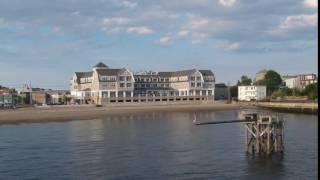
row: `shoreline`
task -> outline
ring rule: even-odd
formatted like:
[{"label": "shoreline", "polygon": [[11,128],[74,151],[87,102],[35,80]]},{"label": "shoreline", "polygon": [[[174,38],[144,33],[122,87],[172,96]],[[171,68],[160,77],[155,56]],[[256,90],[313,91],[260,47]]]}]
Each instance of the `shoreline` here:
[{"label": "shoreline", "polygon": [[229,104],[219,102],[221,103],[205,104],[155,104],[127,105],[123,104],[119,105],[112,105],[107,107],[85,106],[66,106],[30,107],[20,108],[12,110],[13,109],[0,110],[0,125],[9,124],[34,123],[57,122],[62,122],[76,120],[86,120],[104,118],[109,115],[124,114],[132,113],[163,112],[172,112],[213,111],[231,110],[248,109],[265,109],[277,112],[299,113],[310,114],[317,114],[317,106],[315,111],[309,112],[309,109],[296,109],[297,106],[293,106],[293,104],[281,104],[271,105],[267,103],[253,104],[255,103],[241,103]]},{"label": "shoreline", "polygon": [[87,107],[76,106],[66,107],[31,107],[12,110],[0,110],[0,125],[9,124],[31,123],[52,122],[60,122],[76,120],[86,120],[102,118],[106,117],[108,115],[121,114],[132,113],[155,112],[179,112],[202,111],[210,111],[231,110],[240,109],[244,107],[249,108],[255,108],[251,106],[243,106],[239,104],[226,104],[218,103],[216,104],[178,104],[172,105],[151,105],[127,106],[123,105],[119,106],[101,107]]}]

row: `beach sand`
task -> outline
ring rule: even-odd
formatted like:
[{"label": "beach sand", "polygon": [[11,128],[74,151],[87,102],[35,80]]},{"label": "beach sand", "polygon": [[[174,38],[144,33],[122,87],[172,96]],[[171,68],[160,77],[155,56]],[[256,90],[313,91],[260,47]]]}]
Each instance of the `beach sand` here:
[{"label": "beach sand", "polygon": [[22,108],[11,110],[0,110],[0,124],[9,124],[22,123],[41,122],[59,121],[82,120],[87,120],[101,118],[108,116],[108,114],[123,114],[128,113],[151,112],[163,112],[174,111],[178,112],[199,111],[207,111],[226,110],[237,109],[242,108],[236,104],[225,104],[219,103],[217,104],[200,104],[170,105],[147,105],[149,104],[141,105],[129,106],[123,105],[119,106],[99,107],[87,107],[75,106],[53,107],[37,107]]}]

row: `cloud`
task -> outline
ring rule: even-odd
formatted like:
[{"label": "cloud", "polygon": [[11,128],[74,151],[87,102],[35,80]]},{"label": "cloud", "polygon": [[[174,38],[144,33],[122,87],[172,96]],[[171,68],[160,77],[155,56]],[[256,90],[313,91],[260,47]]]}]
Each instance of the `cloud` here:
[{"label": "cloud", "polygon": [[189,35],[190,32],[187,30],[182,30],[178,32],[178,36],[184,37],[188,35]]},{"label": "cloud", "polygon": [[61,27],[58,26],[54,26],[52,30],[53,33],[57,33],[61,32]]},{"label": "cloud", "polygon": [[155,33],[153,32],[155,31],[150,28],[146,26],[142,26],[138,27],[131,27],[127,28],[127,32],[130,33],[145,34],[150,34]]},{"label": "cloud", "polygon": [[7,24],[5,20],[3,20],[5,19],[0,17],[0,28],[3,28],[7,26]]},{"label": "cloud", "polygon": [[240,49],[241,45],[240,47],[240,43],[234,42],[233,43],[229,42],[224,42],[222,43],[221,43],[217,46],[220,48],[226,50],[232,51]]},{"label": "cloud", "polygon": [[303,14],[299,15],[287,16],[280,24],[278,28],[271,32],[274,34],[283,34],[289,32],[289,31],[293,31],[301,29],[310,28],[316,27],[318,22],[317,15],[317,13],[313,14]]},{"label": "cloud", "polygon": [[132,20],[128,18],[124,17],[111,17],[109,18],[104,18],[102,21],[103,28],[102,29],[108,32],[119,32],[123,30],[125,25],[129,24]]},{"label": "cloud", "polygon": [[163,45],[168,45],[172,43],[173,42],[173,38],[168,36],[163,36],[165,37],[161,37],[157,42],[156,40],[156,44]]},{"label": "cloud", "polygon": [[232,7],[236,2],[236,0],[220,0],[218,1],[220,5],[227,7]]},{"label": "cloud", "polygon": [[304,0],[303,4],[307,7],[312,8],[318,8],[318,0]]},{"label": "cloud", "polygon": [[139,3],[128,1],[123,1],[119,4],[121,4],[121,6],[128,8],[135,8],[138,4]]},{"label": "cloud", "polygon": [[182,26],[180,31],[178,32],[178,36],[183,37],[185,37],[190,36],[192,40],[192,43],[197,43],[208,37],[215,37],[226,32],[231,29],[234,25],[232,21],[220,19],[203,17],[196,15],[192,14],[190,15],[189,16],[188,21]]}]

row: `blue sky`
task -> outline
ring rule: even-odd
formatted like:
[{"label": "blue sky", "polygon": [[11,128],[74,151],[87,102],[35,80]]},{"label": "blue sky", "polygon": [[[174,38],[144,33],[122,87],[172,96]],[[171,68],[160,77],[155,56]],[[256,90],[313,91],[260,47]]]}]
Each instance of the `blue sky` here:
[{"label": "blue sky", "polygon": [[114,68],[126,67],[132,71],[141,71],[146,70],[163,71],[195,68],[204,69],[212,69],[218,82],[235,83],[243,74],[253,77],[256,72],[262,69],[273,69],[282,74],[311,73],[317,73],[317,52],[318,4],[316,0],[169,0],[55,0],[48,1],[37,0],[0,0],[0,84],[12,87],[18,87],[25,83],[32,82],[33,86],[60,89],[68,89],[68,83],[74,71],[83,71],[90,70],[93,65],[101,61]]}]

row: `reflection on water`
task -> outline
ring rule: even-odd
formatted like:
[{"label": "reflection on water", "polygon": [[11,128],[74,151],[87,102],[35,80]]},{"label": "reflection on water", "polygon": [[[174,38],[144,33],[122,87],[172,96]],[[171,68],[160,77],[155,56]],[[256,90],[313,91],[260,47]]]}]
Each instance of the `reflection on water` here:
[{"label": "reflection on water", "polygon": [[136,113],[117,115],[110,115],[102,119],[58,123],[7,125],[0,126],[0,179],[46,179],[50,178],[55,179],[63,178],[70,179],[222,179],[314,179],[318,176],[317,167],[318,152],[317,145],[317,116],[309,115],[283,114],[286,120],[285,129],[285,150],[283,155],[277,154],[270,156],[254,156],[246,154],[244,150],[243,131],[241,124],[227,124],[200,126],[196,126],[192,123],[195,113],[198,121],[214,121],[238,119],[245,111],[233,111],[205,112]]}]

